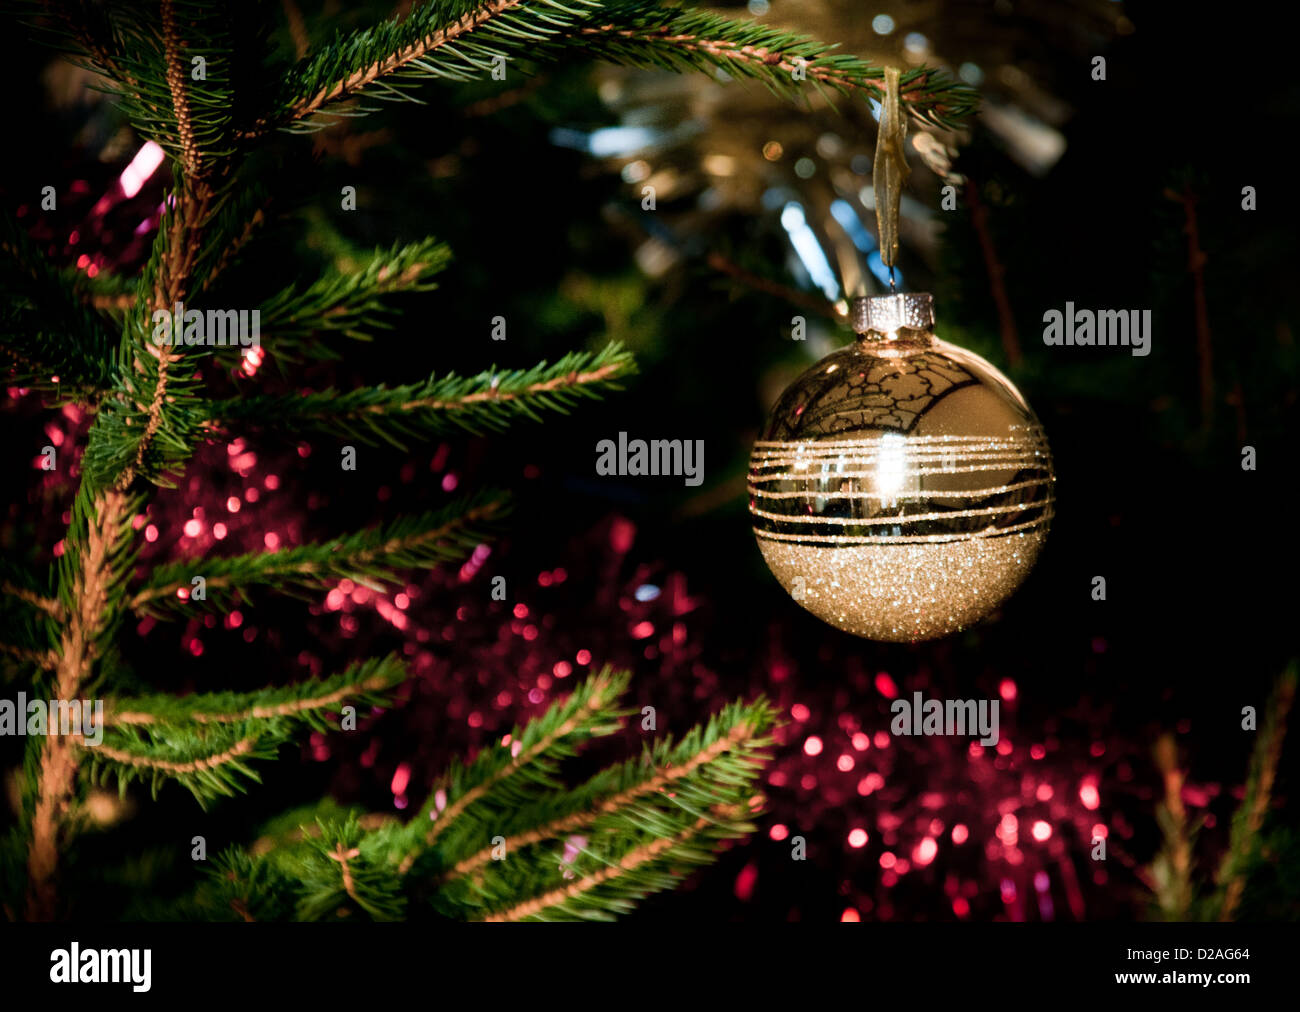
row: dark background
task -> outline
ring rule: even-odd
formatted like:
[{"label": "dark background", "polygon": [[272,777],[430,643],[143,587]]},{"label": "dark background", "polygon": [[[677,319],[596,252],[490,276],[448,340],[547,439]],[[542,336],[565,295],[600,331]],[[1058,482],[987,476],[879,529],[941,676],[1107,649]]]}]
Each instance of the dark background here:
[{"label": "dark background", "polygon": [[[631,694],[678,734],[732,697],[765,692],[784,708],[808,707],[784,732],[758,833],[678,891],[647,901],[638,919],[833,920],[852,908],[864,919],[1040,918],[1081,919],[1144,917],[1152,901],[1135,874],[1160,845],[1154,807],[1162,788],[1150,749],[1159,732],[1176,732],[1195,817],[1209,816],[1196,844],[1203,869],[1216,867],[1254,736],[1239,729],[1243,705],[1263,707],[1270,683],[1296,653],[1294,446],[1297,386],[1295,237],[1289,150],[1300,94],[1279,49],[1287,34],[1266,5],[1123,4],[1135,32],[1110,31],[1104,5],[967,4],[885,5],[937,41],[944,64],[976,60],[1014,66],[1066,106],[1064,156],[1042,177],[1024,171],[977,125],[954,165],[981,185],[1025,356],[1016,369],[1005,358],[984,262],[966,205],[946,215],[932,256],[903,250],[907,287],[937,293],[939,335],[981,352],[1013,378],[1045,424],[1057,463],[1057,513],[1046,549],[1025,585],[989,621],[956,637],[907,647],[866,642],[827,628],[793,604],[766,570],[749,531],[742,480],[750,445],[774,394],[816,356],[787,337],[795,305],[739,284],[707,265],[712,250],[798,289],[776,213],[737,201],[712,214],[689,184],[649,219],[620,165],[553,144],[552,128],[590,130],[618,123],[585,65],[550,68],[521,101],[485,116],[461,113],[493,89],[422,89],[427,106],[392,107],[349,132],[391,131],[355,159],[290,138],[276,152],[288,217],[252,246],[238,276],[255,292],[271,280],[311,279],[328,255],[321,220],[360,248],[436,233],[456,254],[436,293],[404,299],[396,327],[367,344],[339,343],[343,362],[267,368],[263,389],[410,381],[436,371],[515,367],[619,338],[634,350],[641,370],[620,395],[489,439],[450,439],[409,454],[363,448],[359,472],[339,474],[334,446],[317,441],[305,460],[290,440],[248,432],[259,461],[250,479],[231,474],[224,445],[196,457],[193,485],[159,496],[152,513],[162,533],[143,561],[201,550],[179,536],[194,504],[216,504],[270,472],[282,483],[209,551],[248,550],[271,527],[301,542],[446,501],[443,476],[454,472],[460,487],[512,487],[518,499],[508,530],[477,573],[419,576],[405,632],[359,602],[350,629],[321,605],[261,597],[241,630],[127,626],[125,654],[142,681],[167,690],[258,686],[389,649],[407,649],[416,673],[406,700],[354,739],[315,741],[263,769],[265,787],[204,813],[177,787],[125,810],[80,849],[70,871],[75,914],[167,916],[168,896],[190,881],[189,837],[206,834],[210,848],[251,839],[266,816],[327,793],[370,810],[394,810],[393,772],[407,765],[413,809],[448,757],[499,735],[564,688],[558,678],[533,702],[527,688],[578,653],[636,670]],[[119,122],[101,104],[55,102],[46,51],[8,31],[1,42],[9,102],[3,197],[11,209],[53,183],[62,197],[48,228],[54,258],[76,259],[55,238],[77,223],[129,158],[100,159]],[[981,773],[947,739],[917,739],[854,753],[849,735],[889,727],[885,675],[905,695],[994,696],[1008,679],[1017,688],[1001,719],[1016,753]],[[6,554],[48,563],[72,487],[39,486],[31,466],[49,419],[30,396],[5,401]],[[1044,347],[1041,314],[1070,300],[1080,307],[1152,309],[1153,353]],[[595,443],[623,431],[631,437],[704,439],[706,483],[596,477]],[[1183,209],[1163,192],[1195,191],[1216,382],[1211,418],[1200,412],[1197,353]],[[972,841],[886,883],[880,856],[909,853],[931,820],[970,825]],[[809,4],[809,31],[865,36],[857,6]],[[1009,799],[1019,799],[1021,862],[989,852]],[[671,270],[648,279],[633,253],[653,233],[679,252]],[[1294,826],[1295,749],[1288,752],[1277,788],[1278,818]],[[1087,857],[1089,825],[1106,823],[1117,850],[1099,874]],[[1294,917],[1293,898],[1262,888],[1250,913]],[[161,173],[120,213],[125,223],[162,197]],[[874,137],[851,115],[836,129],[868,156]],[[808,839],[809,861],[792,863],[776,824]],[[1055,828],[1046,846],[1028,843],[1024,819],[1043,817]],[[802,6],[776,1],[768,18],[802,29]],[[910,195],[937,208],[937,182],[919,171]],[[103,245],[125,270],[140,259],[119,236]],[[1078,786],[1095,776],[1101,808],[1081,809]],[[334,194],[356,184],[361,210],[344,214]],[[510,602],[489,600],[493,575],[507,576]],[[735,132],[764,123],[721,118],[705,125]],[[1052,787],[1052,799],[1024,801],[1028,782]],[[1107,56],[1107,81],[1089,78],[1091,56]],[[857,784],[874,770],[886,785],[863,797]],[[495,315],[508,318],[508,341],[489,340]],[[1258,211],[1241,210],[1242,186],[1257,187]],[[1090,600],[1093,576],[1107,578],[1107,601]],[[1242,446],[1256,447],[1258,470],[1241,470]],[[823,351],[849,338],[826,323]],[[801,748],[813,733],[827,744],[815,758]],[[845,843],[855,827],[869,831],[865,848]],[[62,199],[75,179],[89,181],[84,196]],[[605,758],[639,747],[632,731]],[[677,149],[641,157],[690,161]]]}]

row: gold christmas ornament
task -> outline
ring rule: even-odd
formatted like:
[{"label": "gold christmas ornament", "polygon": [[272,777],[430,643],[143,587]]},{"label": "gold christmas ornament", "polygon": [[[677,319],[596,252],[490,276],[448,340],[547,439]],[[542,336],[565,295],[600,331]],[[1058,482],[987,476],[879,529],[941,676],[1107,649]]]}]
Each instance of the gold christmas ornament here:
[{"label": "gold christmas ornament", "polygon": [[835,627],[874,640],[908,642],[944,636],[970,626],[1009,596],[1029,572],[1045,539],[1053,512],[1054,474],[1045,433],[1022,395],[996,368],[979,356],[934,337],[931,295],[899,294],[855,299],[850,308],[858,341],[829,355],[793,383],[779,399],[752,453],[749,477],[750,509],[759,546],[771,571],[800,605]]}]

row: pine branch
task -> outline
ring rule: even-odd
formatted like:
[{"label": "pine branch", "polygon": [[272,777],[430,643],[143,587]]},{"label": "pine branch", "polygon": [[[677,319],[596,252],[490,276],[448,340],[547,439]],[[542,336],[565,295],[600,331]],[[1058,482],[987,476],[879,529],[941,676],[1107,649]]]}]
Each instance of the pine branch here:
[{"label": "pine branch", "polygon": [[60,272],[65,281],[77,292],[83,303],[95,309],[114,331],[120,333],[125,313],[136,303],[136,280],[102,270],[93,278],[75,266],[68,266]]},{"label": "pine branch", "polygon": [[[77,668],[67,672],[67,678],[81,684],[88,680],[94,663],[110,649],[120,623],[127,582],[138,554],[132,527],[134,516],[143,508],[143,498],[110,491],[93,492],[84,481],[74,500],[63,553],[56,562],[57,606],[65,622],[59,650],[62,661]],[[58,698],[76,699],[76,692]]]},{"label": "pine branch", "polygon": [[[447,0],[417,7],[406,17],[337,37],[313,57],[295,66],[274,111],[257,122],[248,135],[255,137],[274,129],[312,130],[328,124],[322,113],[337,117],[362,115],[378,107],[370,103],[344,109],[341,104],[358,96],[383,101],[416,101],[410,90],[421,78],[463,81],[485,77],[498,58],[530,60],[570,59],[575,48],[613,62],[683,71],[723,69],[736,76],[758,79],[782,95],[797,96],[805,82],[846,95],[880,96],[883,70],[802,36],[786,33],[752,22],[736,22],[711,14],[661,7],[650,0],[510,0]],[[902,77],[902,100],[920,120],[951,126],[974,111],[974,93],[966,86],[948,81],[938,71],[921,68]]]},{"label": "pine branch", "polygon": [[125,54],[122,43],[115,30],[111,13],[102,5],[81,0],[63,0],[59,3],[37,0],[12,5],[13,12],[27,19],[27,25],[35,38],[52,48],[68,53],[82,66],[124,86],[136,86],[133,77],[122,67]]},{"label": "pine branch", "polygon": [[1164,801],[1157,805],[1157,819],[1165,842],[1152,863],[1151,876],[1160,910],[1167,920],[1180,921],[1185,919],[1195,899],[1195,887],[1193,881],[1193,845],[1196,828],[1189,820],[1182,798],[1182,792],[1185,776],[1178,762],[1177,747],[1173,736],[1165,733],[1157,741],[1154,751],[1156,764],[1163,777],[1165,789]]},{"label": "pine branch", "polygon": [[79,289],[67,273],[56,269],[10,216],[0,213],[0,367],[7,383],[91,399],[109,385],[112,354],[115,342],[98,313],[86,305]]},{"label": "pine branch", "polygon": [[508,743],[486,748],[469,765],[453,764],[408,827],[406,834],[394,838],[393,847],[401,849],[399,871],[405,874],[448,831],[481,835],[482,826],[500,823],[500,814],[537,800],[539,794],[561,787],[556,777],[560,760],[576,754],[576,746],[589,739],[617,732],[627,712],[616,708],[618,698],[625,691],[630,675],[606,668],[576,686],[570,695],[522,729],[513,729]]},{"label": "pine branch", "polygon": [[57,597],[46,588],[41,587],[25,572],[6,563],[0,563],[0,653],[44,671],[57,669],[60,628],[66,621],[66,615]]},{"label": "pine branch", "polygon": [[288,170],[281,160],[255,152],[241,161],[238,168],[216,194],[208,218],[203,224],[204,240],[194,261],[188,287],[192,294],[188,301],[197,304],[200,295],[210,295],[220,279],[237,260],[249,242],[267,222],[272,199],[265,180],[276,178]]},{"label": "pine branch", "polygon": [[[774,721],[774,711],[763,699],[749,704],[734,703],[701,727],[694,727],[678,745],[664,739],[642,758],[602,771],[576,790],[548,797],[518,811],[502,813],[502,821],[490,830],[496,844],[466,836],[445,840],[438,850],[448,869],[441,877],[435,903],[443,912],[466,915],[519,902],[519,897],[547,892],[556,880],[556,856],[567,839],[579,838],[601,849],[610,841],[634,837],[648,825],[661,824],[665,818],[680,831],[692,815],[745,803],[767,756],[761,750],[772,741],[767,734]],[[491,861],[504,850],[505,858],[501,867]]]},{"label": "pine branch", "polygon": [[154,311],[171,311],[188,293],[209,220],[222,195],[206,182],[181,177],[171,193],[149,261],[137,285],[137,298],[126,317],[122,342],[115,359],[113,388],[103,399],[89,435],[82,463],[84,475],[93,486],[127,489],[140,477],[165,488],[172,484],[168,474],[184,462],[202,438],[203,413],[196,411],[198,379],[181,346],[153,340]]},{"label": "pine branch", "polygon": [[307,853],[296,861],[301,896],[296,911],[298,920],[320,920],[330,916],[345,916],[353,906],[378,921],[399,920],[404,911],[405,901],[400,890],[400,882],[370,843],[370,839],[356,818],[352,817],[345,822],[319,822],[320,836],[308,839]]},{"label": "pine branch", "polygon": [[1275,683],[1251,757],[1244,795],[1233,817],[1228,848],[1220,865],[1218,880],[1221,891],[1218,901],[1218,920],[1233,921],[1246,886],[1251,863],[1257,858],[1265,818],[1271,805],[1290,711],[1296,696],[1298,667],[1294,661]]},{"label": "pine branch", "polygon": [[53,671],[57,669],[58,657],[55,651],[32,645],[27,642],[14,643],[13,638],[9,633],[0,635],[0,653],[24,663],[46,671]]},{"label": "pine branch", "polygon": [[174,0],[161,0],[161,24],[166,76],[176,121],[180,160],[187,175],[198,178],[204,171],[201,152],[196,141],[195,128],[186,87],[186,74],[182,65],[181,40],[178,28]]},{"label": "pine branch", "polygon": [[387,699],[387,693],[406,678],[406,670],[398,657],[390,656],[353,665],[340,674],[283,687],[275,687],[249,693],[227,692],[178,696],[167,694],[109,700],[103,720],[106,727],[196,724],[228,724],[258,720],[295,719],[317,730],[332,730],[335,726],[325,719],[345,702],[355,706],[379,705]]},{"label": "pine branch", "polygon": [[[209,915],[242,920],[339,918],[359,913],[378,920],[403,916],[406,898],[432,879],[435,909],[452,917],[491,920],[611,919],[651,892],[674,886],[689,870],[714,860],[718,845],[753,831],[750,820],[763,800],[753,792],[765,761],[776,713],[765,700],[733,703],[676,742],[662,739],[643,757],[606,769],[571,791],[558,780],[559,764],[587,740],[616,731],[629,711],[616,708],[629,676],[605,669],[575,687],[572,694],[465,766],[453,765],[428,803],[403,827],[386,815],[366,815],[327,802],[276,818],[249,853],[222,854],[211,879],[198,892]],[[504,837],[505,860],[493,858]]]},{"label": "pine branch", "polygon": [[203,273],[203,279],[198,287],[201,292],[210,287],[233,262],[257,229],[263,225],[266,219],[265,209],[259,206],[248,214],[238,235],[233,237],[229,243],[213,243],[212,246],[220,251],[210,269]]},{"label": "pine branch", "polygon": [[[609,62],[684,72],[724,70],[733,76],[758,80],[777,94],[792,99],[805,95],[805,82],[847,97],[883,98],[883,69],[853,56],[834,52],[837,47],[751,21],[739,23],[715,14],[644,2],[603,4],[594,24],[583,24],[575,38],[549,39],[542,43],[537,58],[562,57],[576,45]],[[971,87],[949,80],[942,72],[922,66],[900,75],[900,103],[921,121],[941,127],[954,128],[975,111],[978,97]]]},{"label": "pine branch", "polygon": [[744,803],[717,807],[682,828],[671,832],[662,824],[654,825],[634,847],[611,847],[603,852],[585,846],[580,853],[598,867],[573,883],[475,918],[494,922],[527,920],[541,921],[613,920],[615,915],[629,912],[637,902],[654,892],[674,887],[690,869],[712,862],[715,848],[722,841],[738,838],[754,831],[747,817],[761,799],[756,795]]},{"label": "pine branch", "polygon": [[284,851],[320,835],[320,822],[343,819],[355,816],[359,825],[368,831],[374,831],[399,824],[396,816],[388,813],[372,813],[353,806],[342,806],[328,796],[317,802],[285,813],[276,817],[262,827],[258,837],[249,847],[249,854],[264,855]]},{"label": "pine branch", "polygon": [[[493,527],[506,514],[506,500],[501,494],[485,493],[453,503],[439,510],[345,536],[271,553],[254,553],[229,558],[182,561],[156,566],[130,598],[129,607],[139,613],[160,618],[182,614],[197,607],[223,609],[232,603],[235,592],[245,596],[253,587],[264,586],[286,593],[318,591],[343,578],[376,589],[399,582],[399,571],[458,561],[488,537]],[[189,601],[193,576],[204,576],[207,597],[203,602]]]},{"label": "pine branch", "polygon": [[47,596],[33,586],[24,586],[12,580],[5,579],[0,581],[0,594],[7,598],[12,598],[22,602],[45,613],[55,620],[62,620],[64,616],[62,608],[56,598]]},{"label": "pine branch", "polygon": [[[443,270],[452,257],[446,246],[431,237],[417,242],[368,252],[363,261],[335,270],[304,288],[289,286],[259,304],[261,346],[275,346],[271,360],[282,372],[286,364],[336,359],[341,356],[319,340],[321,334],[338,333],[358,341],[371,341],[375,331],[391,329],[400,309],[391,298],[396,295],[434,290],[439,286],[431,279]],[[210,302],[217,288],[215,282],[235,259],[245,243],[265,220],[268,202],[243,191],[259,192],[255,185],[233,187],[244,194],[222,205],[209,230],[214,234],[209,247],[221,253],[208,253],[195,265],[196,290]],[[189,353],[213,357],[228,364],[240,360],[244,347],[233,343],[225,347],[197,347]],[[198,306],[198,299],[191,299],[190,308]],[[234,398],[233,405],[245,399]]]},{"label": "pine branch", "polygon": [[[202,574],[209,608],[224,608],[257,587],[309,594],[345,577],[373,587],[396,581],[401,570],[460,559],[505,512],[501,496],[485,496],[421,517],[284,552],[165,564],[130,589],[144,484],[166,485],[217,423],[253,424],[273,411],[287,428],[393,442],[453,430],[477,432],[559,410],[615,387],[634,365],[618,345],[526,369],[295,398],[209,403],[198,392],[198,366],[212,351],[185,351],[153,342],[153,312],[219,294],[216,287],[265,217],[265,197],[239,145],[274,129],[312,129],[323,115],[359,115],[350,99],[408,100],[420,78],[481,79],[498,56],[523,60],[565,58],[576,49],[628,64],[731,71],[795,96],[797,69],[816,87],[873,95],[880,71],[796,37],[634,0],[437,0],[373,29],[343,36],[297,63],[269,104],[259,94],[266,64],[265,21],[254,7],[179,0],[104,5],[71,0],[37,18],[59,44],[108,77],[135,129],[168,151],[174,180],[149,261],[131,291],[123,279],[90,280],[46,264],[22,231],[8,224],[0,243],[18,268],[0,267],[0,362],[29,386],[48,382],[91,402],[95,411],[55,592],[19,582],[7,587],[0,620],[17,619],[10,654],[47,669],[31,684],[71,700],[114,680],[116,634],[129,611],[165,617],[197,606],[180,595]],[[712,857],[716,843],[743,835],[770,715],[765,703],[730,708],[678,744],[661,742],[646,759],[606,770],[572,792],[560,781],[560,764],[589,739],[617,731],[628,712],[617,707],[629,676],[604,670],[507,740],[450,769],[411,824],[328,815],[262,854],[225,856],[204,894],[234,919],[402,916],[406,889],[440,873],[447,910],[500,919],[607,918]],[[57,911],[54,883],[79,796],[78,774],[86,767],[92,781],[181,783],[203,804],[258,780],[255,762],[272,757],[303,725],[323,729],[342,703],[376,704],[402,679],[401,663],[391,657],[354,666],[329,679],[253,692],[112,698],[102,744],[51,734],[28,742],[16,852],[26,849],[29,916],[45,920]],[[393,293],[427,290],[448,257],[443,246],[426,241],[373,254],[359,269],[274,296],[262,306],[265,325],[289,351],[325,331],[363,338],[388,325]],[[940,120],[958,92],[921,70],[909,76],[913,111]],[[484,847],[496,827],[505,827],[512,858],[489,864]],[[559,882],[550,844],[573,845]]]},{"label": "pine branch", "polygon": [[[118,355],[104,358],[113,367],[113,389],[103,396],[82,457],[82,478],[59,566],[59,600],[69,618],[59,643],[53,698],[77,699],[112,646],[112,638],[124,615],[124,585],[135,547],[129,526],[143,500],[130,490],[138,476],[165,483],[163,472],[188,456],[199,435],[198,420],[186,414],[193,374],[169,377],[169,367],[178,358],[146,339],[149,311],[169,306],[183,295],[201,245],[201,233],[216,194],[209,185],[179,177],[126,324]],[[32,920],[51,920],[56,907],[55,878],[59,857],[60,835],[75,788],[81,756],[68,736],[50,735],[27,748],[22,821],[29,832],[27,914]],[[159,760],[211,788],[211,782],[240,771],[243,752],[257,748],[255,741],[231,743],[232,769],[214,773],[208,758],[162,756]],[[142,757],[128,752],[122,758],[128,776],[133,775]],[[107,752],[97,755],[100,762],[112,759]],[[200,763],[190,772],[184,768],[189,762]]]},{"label": "pine branch", "polygon": [[361,814],[360,810],[345,808],[327,798],[319,803],[286,813],[265,826],[259,839],[248,851],[233,847],[214,858],[208,880],[199,886],[193,902],[205,918],[244,921],[315,920],[359,910],[376,919],[393,919],[401,914],[400,883],[390,865],[382,861],[376,829],[393,821],[393,816]]},{"label": "pine branch", "polygon": [[450,252],[446,246],[431,237],[403,246],[397,243],[389,250],[375,249],[369,262],[348,273],[331,273],[300,292],[291,287],[266,301],[261,308],[262,325],[276,336],[277,341],[321,331],[337,331],[355,339],[369,340],[372,329],[388,329],[394,310],[384,300],[393,293],[431,291],[438,286],[430,278],[442,271],[450,260]]},{"label": "pine branch", "polygon": [[[214,160],[233,153],[234,113],[236,107],[234,73],[240,60],[260,43],[262,32],[245,4],[216,5],[194,0],[161,0],[161,4],[131,0],[105,5],[74,2],[68,12],[49,7],[38,25],[45,30],[44,41],[81,57],[83,63],[108,78],[119,104],[139,135],[157,142],[195,179],[207,173]],[[195,58],[202,58],[202,79],[195,79]]]},{"label": "pine branch", "polygon": [[155,799],[162,784],[171,778],[190,790],[202,807],[217,796],[233,796],[247,781],[260,782],[260,776],[249,764],[255,760],[270,760],[290,737],[286,720],[249,720],[230,724],[121,726],[106,730],[102,745],[84,747],[82,753],[88,761],[93,783],[101,783],[114,776],[123,795],[132,781],[148,781]]},{"label": "pine branch", "polygon": [[325,717],[346,702],[356,706],[379,705],[386,701],[388,692],[405,678],[405,669],[398,658],[392,656],[355,665],[331,678],[244,694],[225,693],[178,697],[162,695],[111,702],[105,715],[103,743],[82,745],[96,780],[115,775],[122,791],[135,779],[150,781],[154,794],[167,779],[178,781],[203,805],[216,796],[234,794],[247,781],[260,779],[248,763],[258,759],[270,759],[301,724],[321,731],[336,729]]},{"label": "pine branch", "polygon": [[488,370],[473,377],[431,376],[423,382],[393,387],[381,385],[341,393],[331,390],[307,395],[251,396],[210,403],[206,409],[213,426],[241,429],[271,418],[279,430],[304,434],[321,434],[373,445],[382,441],[405,450],[407,443],[451,432],[501,431],[519,419],[541,421],[543,411],[565,412],[583,398],[598,398],[604,391],[621,389],[619,381],[635,372],[635,360],[615,342],[597,353],[573,352],[551,366],[544,362],[528,370]]},{"label": "pine branch", "polygon": [[207,879],[197,890],[196,906],[207,919],[247,922],[266,922],[292,919],[294,912],[293,898],[297,883],[295,878],[276,863],[263,856],[251,855],[232,847],[213,857]]},{"label": "pine branch", "polygon": [[[92,679],[96,664],[109,649],[122,613],[119,603],[132,557],[130,524],[140,501],[115,490],[93,491],[84,480],[74,503],[63,556],[59,560],[59,601],[67,617],[58,645],[52,698],[74,700],[81,697],[82,688]],[[75,789],[79,758],[70,736],[52,735],[34,739],[26,752],[22,820],[28,835],[28,918],[47,921],[54,916],[55,898],[54,879],[59,857],[59,835],[64,816]]]},{"label": "pine branch", "polygon": [[160,487],[174,487],[174,475],[204,435],[202,414],[197,396],[198,382],[192,371],[181,366],[182,354],[148,341],[137,320],[127,322],[128,331],[135,327],[135,339],[125,342],[116,368],[117,378],[105,396],[89,433],[82,463],[84,476],[93,486],[127,490],[140,477]]},{"label": "pine branch", "polygon": [[[375,27],[335,37],[322,51],[293,68],[274,113],[258,121],[247,135],[255,138],[276,129],[310,131],[328,124],[315,118],[326,109],[338,117],[374,110],[374,106],[348,112],[332,108],[362,93],[382,101],[415,100],[410,94],[410,77],[431,77],[462,81],[472,79],[473,73],[490,69],[490,64],[475,61],[472,54],[482,48],[476,43],[461,42],[468,49],[464,57],[455,51],[439,53],[480,27],[480,35],[497,34],[490,19],[525,6],[524,0],[491,0],[483,4],[454,0],[449,3],[429,3],[413,9],[405,19],[394,18]],[[539,38],[543,32],[557,30],[536,16],[530,33],[518,24],[516,42]],[[573,13],[552,0],[538,0],[536,6],[550,11],[553,17],[574,19]],[[593,6],[596,0],[572,0],[579,8]]]}]

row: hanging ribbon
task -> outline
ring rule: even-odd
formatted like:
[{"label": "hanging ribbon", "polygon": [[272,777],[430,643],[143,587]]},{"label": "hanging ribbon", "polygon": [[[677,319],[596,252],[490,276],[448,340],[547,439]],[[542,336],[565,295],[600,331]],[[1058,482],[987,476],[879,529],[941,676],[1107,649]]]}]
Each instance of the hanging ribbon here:
[{"label": "hanging ribbon", "polygon": [[901,189],[910,173],[905,157],[906,121],[900,110],[899,93],[900,70],[888,66],[885,70],[885,84],[873,168],[873,182],[878,231],[882,262],[891,268],[895,265],[899,246],[898,226]]}]

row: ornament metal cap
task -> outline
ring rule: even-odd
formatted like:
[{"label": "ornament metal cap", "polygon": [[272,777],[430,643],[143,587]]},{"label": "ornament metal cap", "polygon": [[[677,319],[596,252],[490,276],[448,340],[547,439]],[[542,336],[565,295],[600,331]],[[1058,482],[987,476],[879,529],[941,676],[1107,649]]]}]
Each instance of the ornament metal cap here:
[{"label": "ornament metal cap", "polygon": [[931,330],[934,323],[933,300],[929,293],[899,293],[890,295],[856,297],[850,302],[849,319],[853,330],[861,336],[871,332],[883,334],[893,333],[902,329],[921,330]]}]

